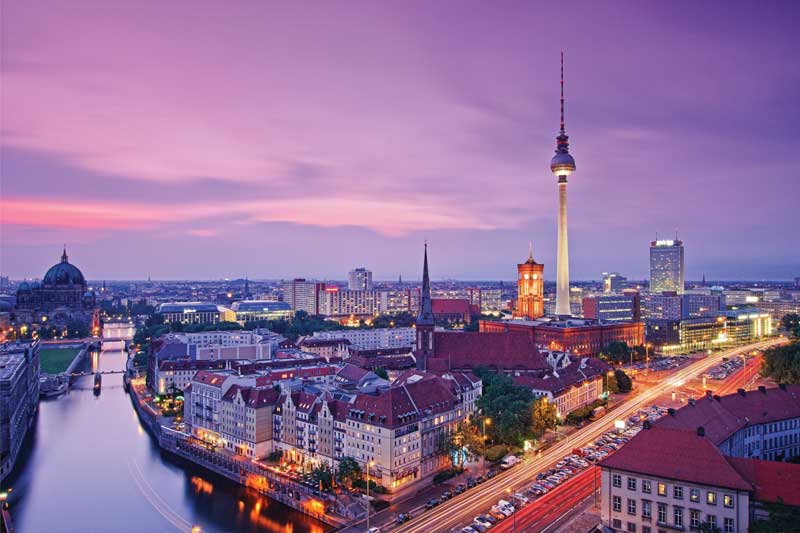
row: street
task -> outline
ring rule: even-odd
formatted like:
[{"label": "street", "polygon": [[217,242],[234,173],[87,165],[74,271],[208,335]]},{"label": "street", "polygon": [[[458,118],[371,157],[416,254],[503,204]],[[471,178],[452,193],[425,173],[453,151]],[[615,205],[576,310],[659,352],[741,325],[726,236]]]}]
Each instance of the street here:
[{"label": "street", "polygon": [[[643,407],[651,403],[660,396],[720,363],[723,357],[730,357],[740,352],[762,349],[784,341],[781,338],[765,341],[726,350],[698,360],[678,370],[668,378],[644,390],[614,408],[605,416],[587,426],[579,432],[565,438],[536,457],[526,457],[521,464],[465,493],[423,513],[393,530],[404,533],[422,533],[457,530],[470,523],[475,515],[486,512],[499,499],[504,497],[508,489],[514,491],[526,488],[533,482],[537,473],[550,467],[574,449],[585,446],[613,427],[615,419],[626,419]],[[551,493],[522,509],[517,515],[518,527],[528,527],[532,531],[539,530],[545,527],[545,519],[554,520],[569,509],[554,513],[542,509],[552,503]],[[577,496],[581,494],[587,497],[591,494],[591,490],[585,495],[586,485],[578,480],[574,486],[568,483],[563,486],[570,490],[568,499],[576,504],[584,499]],[[499,529],[504,530],[513,523],[513,518],[507,518]]]}]

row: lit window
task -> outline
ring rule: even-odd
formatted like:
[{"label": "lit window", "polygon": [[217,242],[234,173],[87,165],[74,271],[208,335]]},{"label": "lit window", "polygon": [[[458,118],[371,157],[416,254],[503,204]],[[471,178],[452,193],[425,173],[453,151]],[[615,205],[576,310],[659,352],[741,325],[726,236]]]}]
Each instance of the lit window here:
[{"label": "lit window", "polygon": [[707,503],[710,505],[716,505],[717,501],[716,497],[716,493],[714,492],[709,491],[708,493],[707,491]]},{"label": "lit window", "polygon": [[667,488],[665,483],[658,483],[657,487],[658,493],[658,495],[662,496],[666,496],[667,492]]},{"label": "lit window", "polygon": [[690,500],[693,502],[698,502],[700,497],[700,493],[699,489],[690,489]]},{"label": "lit window", "polygon": [[728,508],[733,508],[734,506],[734,500],[732,495],[726,494],[725,494],[723,498],[724,506]]}]

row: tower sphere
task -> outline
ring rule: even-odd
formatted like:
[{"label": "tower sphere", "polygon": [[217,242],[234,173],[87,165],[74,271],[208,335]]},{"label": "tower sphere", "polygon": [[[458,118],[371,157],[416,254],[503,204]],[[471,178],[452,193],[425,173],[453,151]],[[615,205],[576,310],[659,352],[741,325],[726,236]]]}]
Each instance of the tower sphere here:
[{"label": "tower sphere", "polygon": [[570,153],[556,150],[556,155],[552,158],[550,166],[552,173],[557,176],[568,176],[574,171],[576,167],[574,159]]}]

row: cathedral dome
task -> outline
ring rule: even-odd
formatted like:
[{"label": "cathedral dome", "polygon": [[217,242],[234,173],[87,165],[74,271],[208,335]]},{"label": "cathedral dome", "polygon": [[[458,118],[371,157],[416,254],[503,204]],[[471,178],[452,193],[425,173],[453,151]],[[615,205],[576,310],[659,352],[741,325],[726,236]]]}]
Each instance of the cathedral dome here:
[{"label": "cathedral dome", "polygon": [[66,251],[62,255],[61,262],[50,268],[45,275],[42,281],[43,285],[85,285],[85,280],[83,275],[79,269],[68,262]]}]

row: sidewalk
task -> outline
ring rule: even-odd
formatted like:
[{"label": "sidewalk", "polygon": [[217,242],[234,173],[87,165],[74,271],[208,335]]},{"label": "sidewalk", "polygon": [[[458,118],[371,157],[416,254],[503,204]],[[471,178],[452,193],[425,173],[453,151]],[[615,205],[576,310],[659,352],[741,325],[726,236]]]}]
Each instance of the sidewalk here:
[{"label": "sidewalk", "polygon": [[[466,464],[464,472],[438,485],[434,485],[431,480],[422,482],[424,486],[410,488],[407,494],[402,494],[387,508],[370,515],[370,525],[385,529],[394,524],[397,517],[400,513],[415,514],[432,498],[439,498],[443,492],[448,490],[453,491],[458,484],[465,483],[468,477],[476,477],[482,473],[480,460],[475,462]],[[364,533],[366,520],[361,520],[340,531],[348,533]],[[487,463],[486,470],[490,469],[491,465]]]}]

